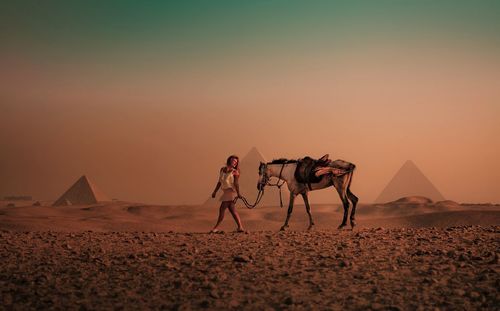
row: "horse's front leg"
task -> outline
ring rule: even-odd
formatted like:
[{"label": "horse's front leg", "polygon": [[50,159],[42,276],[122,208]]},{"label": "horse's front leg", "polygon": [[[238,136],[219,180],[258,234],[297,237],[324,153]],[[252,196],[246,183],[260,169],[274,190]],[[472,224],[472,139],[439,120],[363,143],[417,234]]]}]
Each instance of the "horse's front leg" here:
[{"label": "horse's front leg", "polygon": [[302,196],[305,204],[307,215],[308,213],[309,219],[309,225],[308,230],[310,230],[313,228],[314,224],[311,212],[310,204],[309,204],[307,192],[303,193]]},{"label": "horse's front leg", "polygon": [[289,205],[286,219],[284,224],[281,228],[280,230],[282,231],[286,230],[287,227],[288,229],[288,223],[293,210],[293,206],[295,197],[296,195],[291,192],[290,193]]}]

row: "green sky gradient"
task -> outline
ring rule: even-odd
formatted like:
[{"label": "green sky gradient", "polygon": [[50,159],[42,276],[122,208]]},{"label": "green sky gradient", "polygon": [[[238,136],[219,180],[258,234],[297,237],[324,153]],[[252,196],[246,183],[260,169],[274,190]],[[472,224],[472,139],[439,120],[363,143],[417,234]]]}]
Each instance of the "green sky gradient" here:
[{"label": "green sky gradient", "polygon": [[145,49],[151,57],[172,58],[173,63],[179,57],[202,53],[217,54],[228,50],[237,53],[239,49],[274,49],[277,53],[292,47],[319,42],[332,49],[348,42],[389,37],[399,40],[430,37],[462,40],[488,45],[499,45],[500,1],[248,1],[149,1],[145,2],[131,1],[13,1],[1,4],[0,17],[2,25],[0,32],[4,44],[14,50],[25,49],[39,57],[72,60],[114,55],[120,50],[123,57]]}]

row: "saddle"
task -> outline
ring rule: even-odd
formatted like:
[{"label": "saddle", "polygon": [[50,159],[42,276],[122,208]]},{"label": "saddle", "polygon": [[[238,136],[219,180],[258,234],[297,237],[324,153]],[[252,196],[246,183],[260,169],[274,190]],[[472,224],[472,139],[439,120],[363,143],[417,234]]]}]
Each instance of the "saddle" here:
[{"label": "saddle", "polygon": [[327,154],[320,158],[321,159],[316,160],[308,156],[298,160],[296,169],[294,175],[297,181],[301,183],[307,184],[309,189],[312,190],[311,183],[318,183],[322,180],[323,176],[316,176],[315,172],[318,167],[323,167],[328,165],[330,161],[328,158],[330,156]]}]

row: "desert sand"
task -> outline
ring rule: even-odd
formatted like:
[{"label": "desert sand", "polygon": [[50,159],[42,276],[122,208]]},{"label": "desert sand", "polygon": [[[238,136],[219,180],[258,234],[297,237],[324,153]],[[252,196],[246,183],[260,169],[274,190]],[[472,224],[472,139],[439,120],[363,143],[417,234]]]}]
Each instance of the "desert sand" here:
[{"label": "desert sand", "polygon": [[450,201],[433,203],[417,196],[390,203],[358,206],[358,226],[353,230],[336,230],[343,214],[340,205],[312,205],[316,228],[311,231],[306,230],[308,224],[304,206],[295,206],[289,231],[279,232],[287,211],[277,206],[259,207],[253,210],[238,208],[248,233],[234,233],[234,222],[228,212],[222,228],[226,231],[219,234],[208,234],[216,219],[218,208],[199,206],[161,206],[119,202],[103,203],[85,206],[52,207],[50,202],[41,202],[41,206],[33,206],[31,202],[16,202],[16,206],[7,206],[9,202],[0,202],[0,289],[2,309],[153,309],[186,310],[193,309],[242,310],[360,310],[497,309],[500,304],[499,288],[500,208],[496,205],[463,205]]},{"label": "desert sand", "polygon": [[[59,231],[72,232],[92,230],[97,232],[122,231],[166,232],[170,231],[181,232],[208,232],[215,223],[218,213],[218,206],[176,206],[154,205],[115,201],[89,205],[51,206],[53,202],[40,202],[42,206],[34,206],[32,201],[14,202],[0,201],[0,229],[15,231]],[[357,228],[444,227],[467,225],[500,225],[500,206],[488,204],[482,205],[462,205],[453,201],[441,201],[433,203],[429,198],[415,196],[403,198],[394,202],[383,204],[359,204],[356,212]],[[254,209],[245,209],[239,200],[238,209],[245,227],[250,231],[279,230],[284,221],[287,211],[287,204],[282,209],[278,206],[259,206]],[[340,223],[344,212],[340,204],[326,204],[320,205],[312,204],[312,211],[317,230],[334,230]],[[308,218],[303,205],[296,204],[290,223],[290,230],[305,230],[308,226]],[[236,225],[228,211],[222,227],[225,231],[233,231]],[[8,206],[12,203],[16,206]]]}]

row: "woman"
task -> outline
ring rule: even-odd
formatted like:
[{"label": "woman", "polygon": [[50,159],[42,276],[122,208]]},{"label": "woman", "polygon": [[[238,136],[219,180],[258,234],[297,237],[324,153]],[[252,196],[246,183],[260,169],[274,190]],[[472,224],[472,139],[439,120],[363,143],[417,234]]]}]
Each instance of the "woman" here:
[{"label": "woman", "polygon": [[222,187],[223,194],[220,200],[221,202],[218,219],[216,224],[210,232],[219,232],[218,228],[223,220],[226,209],[230,209],[229,210],[237,224],[237,232],[244,232],[240,217],[235,208],[235,203],[237,198],[241,197],[240,193],[238,180],[240,175],[238,165],[239,167],[239,159],[235,154],[228,157],[225,166],[221,168],[218,182],[212,194],[212,198],[215,198],[217,191]]}]

